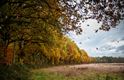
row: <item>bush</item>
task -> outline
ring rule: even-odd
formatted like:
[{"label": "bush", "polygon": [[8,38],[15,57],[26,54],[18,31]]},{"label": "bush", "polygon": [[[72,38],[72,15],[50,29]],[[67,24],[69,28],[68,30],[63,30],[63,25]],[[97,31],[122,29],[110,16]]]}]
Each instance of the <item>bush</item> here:
[{"label": "bush", "polygon": [[29,77],[28,77],[30,73],[29,69],[25,66],[23,65],[18,64],[12,65],[1,65],[0,63],[0,79],[3,80],[29,80]]}]

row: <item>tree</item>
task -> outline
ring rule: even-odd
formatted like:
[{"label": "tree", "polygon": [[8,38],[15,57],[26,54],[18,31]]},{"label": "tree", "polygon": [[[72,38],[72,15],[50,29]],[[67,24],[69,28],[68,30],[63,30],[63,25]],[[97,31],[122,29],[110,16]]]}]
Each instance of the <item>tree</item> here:
[{"label": "tree", "polygon": [[83,22],[88,19],[95,19],[99,22],[102,22],[102,26],[99,29],[101,30],[108,31],[111,29],[109,28],[116,27],[120,22],[120,21],[124,19],[124,1],[122,0],[77,0],[79,1],[73,0],[60,0],[60,2],[63,6],[61,7],[65,8],[64,14],[68,15],[66,17],[68,18],[67,22],[69,22],[66,27],[67,29],[72,30],[77,29],[76,33],[77,31],[79,34],[82,30],[79,27],[79,25],[74,25],[79,23],[82,22]]},{"label": "tree", "polygon": [[[107,31],[112,27],[116,26],[119,22],[124,16],[124,11],[123,7],[124,5],[124,1],[120,0],[106,0],[108,1],[100,0],[77,0],[79,1],[73,0],[1,0],[0,3],[0,46],[2,51],[1,51],[3,55],[1,56],[7,57],[7,52],[8,46],[12,43],[13,45],[15,42],[17,46],[18,44],[18,53],[19,59],[23,59],[25,55],[26,54],[24,50],[25,46],[29,44],[44,45],[55,45],[54,42],[55,40],[53,39],[56,39],[65,32],[72,31],[72,30],[79,34],[83,31],[82,30],[80,26],[81,21],[83,22],[88,19],[93,18],[91,19],[95,19],[99,22],[101,21],[103,24],[100,29],[100,30],[104,30]],[[53,35],[54,33],[57,35],[59,34],[59,36],[57,36]],[[48,36],[49,34],[49,38]]]},{"label": "tree", "polygon": [[[46,37],[46,35],[52,35],[49,28],[55,28],[59,31],[60,29],[57,22],[58,16],[62,12],[59,12],[59,9],[57,3],[53,1],[49,0],[48,2],[45,0],[40,1],[36,0],[35,1],[31,0],[21,1],[23,0],[3,0],[1,1],[0,12],[1,12],[0,17],[0,38],[1,48],[3,48],[1,52],[3,52],[5,58],[7,55],[7,51],[6,53],[9,44],[12,43],[18,43],[19,49],[19,53],[18,53],[21,59],[24,55],[24,53],[23,49],[24,45],[28,44],[29,43],[34,43],[38,45],[40,43],[51,43],[51,39]],[[52,4],[54,3],[55,5]],[[51,37],[53,36],[49,36]]]}]

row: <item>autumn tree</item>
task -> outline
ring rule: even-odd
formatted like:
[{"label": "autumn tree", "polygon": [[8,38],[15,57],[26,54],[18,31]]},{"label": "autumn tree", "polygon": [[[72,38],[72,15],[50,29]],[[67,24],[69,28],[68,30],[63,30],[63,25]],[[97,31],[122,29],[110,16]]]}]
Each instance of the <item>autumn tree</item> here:
[{"label": "autumn tree", "polygon": [[[80,24],[82,22],[83,22],[88,19],[95,19],[99,22],[102,22],[102,27],[101,25],[100,30],[104,30],[107,31],[111,28],[116,26],[123,19],[124,15],[124,1],[122,0],[74,0],[1,0],[0,3],[0,43],[1,51],[3,55],[0,55],[5,57],[7,56],[7,52],[8,46],[12,43],[18,45],[18,49],[17,52],[19,59],[23,60],[26,53],[25,52],[25,46],[29,45],[34,45],[34,44],[38,46],[45,45],[55,45],[54,42],[57,36],[53,35],[55,33],[63,35],[63,33],[70,31],[75,31],[79,35],[82,31]],[[65,52],[67,51],[60,51],[60,53]],[[56,52],[58,51],[57,49]]]},{"label": "autumn tree", "polygon": [[20,50],[18,54],[19,54],[20,58],[21,56],[23,57],[24,55],[23,48],[25,44],[30,43],[37,43],[35,44],[43,43],[47,43],[49,44],[51,40],[50,38],[48,39],[46,35],[51,35],[49,30],[51,30],[48,28],[55,28],[59,31],[60,29],[58,25],[59,25],[57,20],[60,15],[61,11],[58,10],[60,10],[58,6],[56,1],[48,1],[44,0],[42,1],[34,0],[36,1],[28,0],[24,1],[20,0],[2,0],[1,3],[2,6],[0,6],[1,8],[1,15],[0,13],[1,19],[0,29],[1,41],[1,48],[3,48],[4,57],[6,57],[7,52],[7,48],[9,44],[14,42],[18,43],[19,49]]}]

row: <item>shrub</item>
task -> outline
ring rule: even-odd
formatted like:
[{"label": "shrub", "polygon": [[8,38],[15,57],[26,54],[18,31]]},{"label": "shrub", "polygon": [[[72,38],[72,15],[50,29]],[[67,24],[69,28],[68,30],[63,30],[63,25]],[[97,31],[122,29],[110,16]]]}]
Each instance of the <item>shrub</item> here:
[{"label": "shrub", "polygon": [[0,63],[0,79],[3,80],[29,80],[29,77],[28,77],[30,73],[29,69],[25,66],[23,65],[18,64],[10,65],[1,65]]}]

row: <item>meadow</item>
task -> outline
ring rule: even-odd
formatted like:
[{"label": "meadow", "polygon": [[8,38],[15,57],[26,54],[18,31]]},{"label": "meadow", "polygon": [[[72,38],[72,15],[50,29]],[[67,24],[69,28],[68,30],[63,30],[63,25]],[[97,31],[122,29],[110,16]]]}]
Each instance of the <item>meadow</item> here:
[{"label": "meadow", "polygon": [[71,65],[61,66],[51,67],[39,69],[32,70],[32,75],[31,80],[124,80],[124,64],[113,64],[107,63],[101,64],[101,63],[99,64],[87,64],[75,65]]}]

